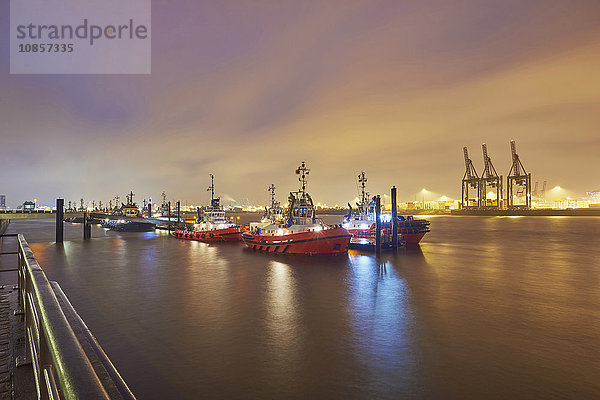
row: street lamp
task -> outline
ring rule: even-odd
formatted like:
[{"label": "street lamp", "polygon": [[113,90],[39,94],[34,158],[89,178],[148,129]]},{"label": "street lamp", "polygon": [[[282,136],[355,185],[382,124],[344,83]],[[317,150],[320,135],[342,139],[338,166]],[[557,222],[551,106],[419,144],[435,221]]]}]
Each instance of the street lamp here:
[{"label": "street lamp", "polygon": [[422,192],[423,200],[423,211],[425,208],[425,195],[427,192],[428,191],[424,188],[420,191]]}]

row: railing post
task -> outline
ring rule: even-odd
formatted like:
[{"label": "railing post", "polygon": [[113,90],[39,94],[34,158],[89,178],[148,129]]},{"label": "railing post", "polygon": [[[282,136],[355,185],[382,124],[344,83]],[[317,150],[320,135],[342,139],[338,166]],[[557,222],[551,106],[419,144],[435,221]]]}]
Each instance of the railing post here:
[{"label": "railing post", "polygon": [[56,201],[56,243],[63,243],[63,231],[64,209],[64,199],[58,198]]}]

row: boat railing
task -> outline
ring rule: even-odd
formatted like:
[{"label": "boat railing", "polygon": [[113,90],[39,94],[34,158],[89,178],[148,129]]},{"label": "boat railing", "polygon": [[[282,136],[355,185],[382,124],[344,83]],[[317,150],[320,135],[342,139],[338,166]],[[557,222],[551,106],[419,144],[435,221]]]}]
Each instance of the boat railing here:
[{"label": "boat railing", "polygon": [[60,287],[58,283],[49,281],[35,258],[33,253],[23,235],[18,235],[18,273],[19,309],[14,314],[24,316],[24,334],[26,342],[26,356],[17,360],[17,366],[32,364],[37,394],[38,399],[136,399],[97,341],[73,307]]}]

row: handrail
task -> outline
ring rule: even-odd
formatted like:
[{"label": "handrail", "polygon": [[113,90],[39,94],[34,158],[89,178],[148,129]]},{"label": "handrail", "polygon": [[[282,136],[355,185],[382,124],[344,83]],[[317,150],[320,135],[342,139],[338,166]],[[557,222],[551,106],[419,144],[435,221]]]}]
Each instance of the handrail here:
[{"label": "handrail", "polygon": [[[109,361],[114,373],[106,367],[106,361],[94,354],[87,354],[83,349],[89,345],[81,343],[65,313],[71,313],[75,310],[63,310],[56,292],[36,260],[23,235],[19,235],[19,298],[25,317],[26,336],[35,371],[38,394],[41,399],[108,399],[113,398],[131,399],[135,398]],[[98,361],[109,373],[99,375],[95,367]],[[61,290],[58,296],[67,298]],[[121,389],[115,393],[114,386]],[[100,346],[95,342],[96,346],[101,350]]]},{"label": "handrail", "polygon": [[57,282],[50,282],[63,310],[67,315],[67,317],[72,316],[71,324],[77,324],[78,330],[89,344],[91,349],[96,357],[112,380],[114,384],[115,388],[123,399],[135,399],[133,394],[104,351],[85,323],[78,314]]},{"label": "handrail", "polygon": [[36,209],[32,210],[26,209],[2,209],[1,211],[0,209],[0,214],[44,214],[48,213],[49,214],[56,213],[56,209],[48,210],[42,210]]}]

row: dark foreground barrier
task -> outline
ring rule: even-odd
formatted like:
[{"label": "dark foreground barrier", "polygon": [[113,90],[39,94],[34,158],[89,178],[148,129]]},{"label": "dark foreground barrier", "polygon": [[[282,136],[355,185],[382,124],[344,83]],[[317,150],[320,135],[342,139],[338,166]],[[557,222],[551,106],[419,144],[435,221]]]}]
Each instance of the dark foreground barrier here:
[{"label": "dark foreground barrier", "polygon": [[25,333],[28,353],[25,363],[32,362],[38,398],[45,399],[136,399],[85,324],[70,303],[58,284],[54,282],[49,282],[36,260],[23,235],[18,235],[19,283],[19,302],[20,310],[16,313],[23,313],[25,320]]}]

